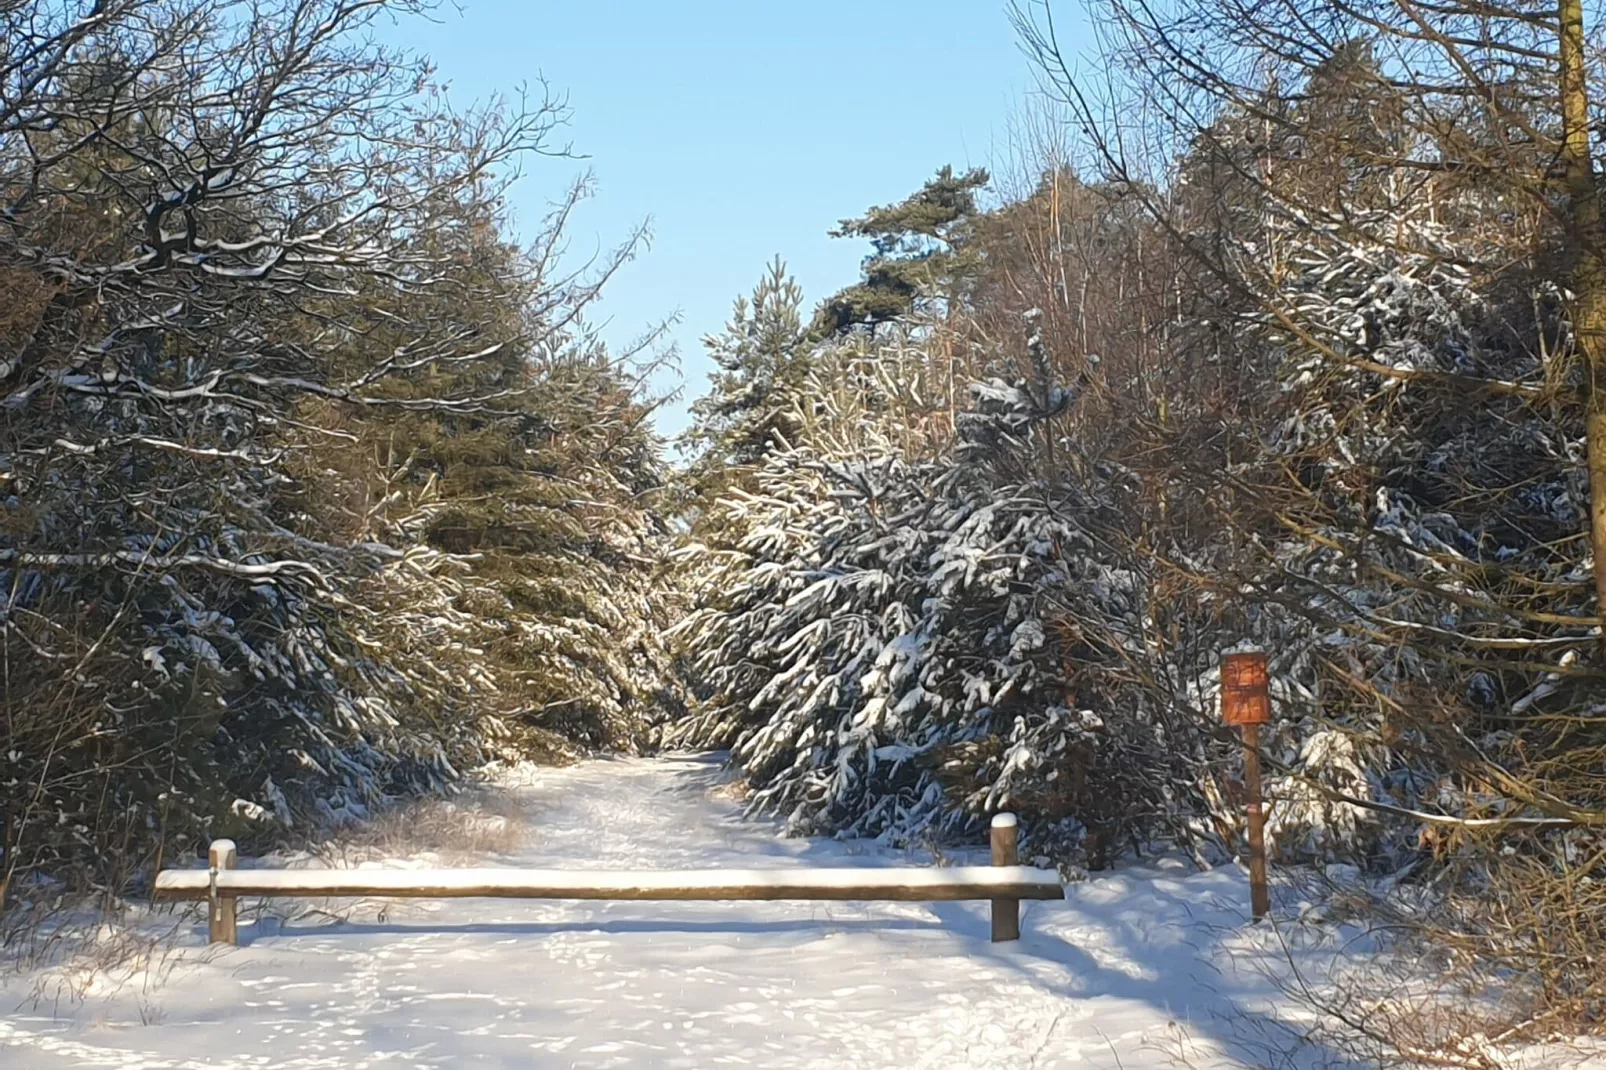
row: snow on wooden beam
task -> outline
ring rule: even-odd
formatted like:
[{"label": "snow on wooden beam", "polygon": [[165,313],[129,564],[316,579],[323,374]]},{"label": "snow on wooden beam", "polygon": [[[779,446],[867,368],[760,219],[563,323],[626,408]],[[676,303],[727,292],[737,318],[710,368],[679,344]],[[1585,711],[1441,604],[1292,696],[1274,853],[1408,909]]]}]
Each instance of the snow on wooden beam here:
[{"label": "snow on wooden beam", "polygon": [[486,869],[386,870],[379,869],[325,870],[217,869],[215,876],[206,870],[165,870],[157,875],[153,897],[159,901],[206,900],[214,896],[334,897],[515,898],[611,900],[848,900],[946,901],[994,899],[1063,899],[1063,890],[1057,872],[1024,866],[982,866],[978,867],[836,868],[769,870],[695,870],[679,871]]}]

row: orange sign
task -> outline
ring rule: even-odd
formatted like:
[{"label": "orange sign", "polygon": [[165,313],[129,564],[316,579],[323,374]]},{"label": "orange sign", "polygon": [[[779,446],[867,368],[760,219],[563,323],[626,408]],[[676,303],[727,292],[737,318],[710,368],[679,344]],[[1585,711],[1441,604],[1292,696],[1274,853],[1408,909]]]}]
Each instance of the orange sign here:
[{"label": "orange sign", "polygon": [[1271,717],[1267,655],[1258,652],[1224,654],[1221,665],[1221,682],[1222,710],[1224,722],[1229,725],[1256,725],[1270,723]]}]

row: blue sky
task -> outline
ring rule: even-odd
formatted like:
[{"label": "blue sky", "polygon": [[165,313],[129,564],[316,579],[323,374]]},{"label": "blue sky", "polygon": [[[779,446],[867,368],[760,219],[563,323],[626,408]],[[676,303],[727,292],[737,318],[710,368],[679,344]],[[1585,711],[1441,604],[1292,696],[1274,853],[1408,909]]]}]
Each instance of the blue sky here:
[{"label": "blue sky", "polygon": [[[913,192],[939,165],[988,166],[999,152],[1033,82],[1006,17],[1004,0],[561,0],[461,0],[461,11],[442,10],[434,23],[406,22],[388,37],[431,56],[459,105],[545,77],[574,109],[566,137],[586,161],[531,160],[512,197],[521,224],[532,227],[577,172],[590,168],[598,181],[596,195],[577,216],[570,237],[575,258],[617,243],[642,219],[651,219],[653,247],[618,276],[593,316],[616,345],[675,313],[684,396],[659,414],[659,430],[671,434],[685,425],[684,407],[706,387],[701,337],[722,327],[734,297],[749,290],[770,258],[779,252],[803,286],[809,305],[855,278],[865,246],[826,233],[838,220]],[[655,384],[663,390],[679,384],[679,374]]]}]

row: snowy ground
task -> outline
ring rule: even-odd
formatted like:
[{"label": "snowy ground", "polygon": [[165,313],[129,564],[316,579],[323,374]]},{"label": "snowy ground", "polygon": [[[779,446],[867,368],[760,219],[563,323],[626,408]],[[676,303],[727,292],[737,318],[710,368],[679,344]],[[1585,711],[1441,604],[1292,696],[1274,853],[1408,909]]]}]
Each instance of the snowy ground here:
[{"label": "snowy ground", "polygon": [[[1264,974],[1280,962],[1275,940],[1242,926],[1247,886],[1234,868],[1199,874],[1179,864],[1127,871],[1069,886],[1067,902],[1025,904],[1021,942],[990,944],[986,904],[694,903],[597,903],[473,900],[340,904],[347,921],[320,914],[281,921],[300,907],[282,902],[241,927],[243,948],[208,951],[202,922],[180,930],[180,949],[160,971],[98,984],[82,1002],[30,1008],[22,1001],[38,980],[16,976],[0,988],[0,1066],[8,1068],[179,1068],[646,1067],[1097,1068],[1347,1066],[1336,1054],[1307,1046],[1290,1063],[1266,1050],[1293,1047],[1286,1002]],[[909,864],[912,856],[861,844],[781,839],[766,825],[738,821],[715,763],[703,758],[591,761],[568,769],[523,771],[503,781],[528,830],[521,845],[478,864],[553,867],[663,868]],[[440,865],[428,856],[391,864]]]}]

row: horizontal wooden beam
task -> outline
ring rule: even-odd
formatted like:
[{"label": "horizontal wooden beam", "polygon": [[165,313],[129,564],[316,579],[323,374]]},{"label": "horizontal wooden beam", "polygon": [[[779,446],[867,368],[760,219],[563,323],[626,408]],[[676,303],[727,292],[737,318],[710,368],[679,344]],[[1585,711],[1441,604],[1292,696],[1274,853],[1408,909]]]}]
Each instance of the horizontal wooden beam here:
[{"label": "horizontal wooden beam", "polygon": [[[1047,900],[1065,897],[1057,872],[1022,866],[655,871],[607,870],[453,869],[420,870],[354,869],[219,869],[215,878],[218,895],[294,897],[467,897],[613,900],[848,900],[948,901],[1005,898]],[[155,900],[206,900],[213,886],[213,876],[205,870],[164,870],[156,876]]]}]

